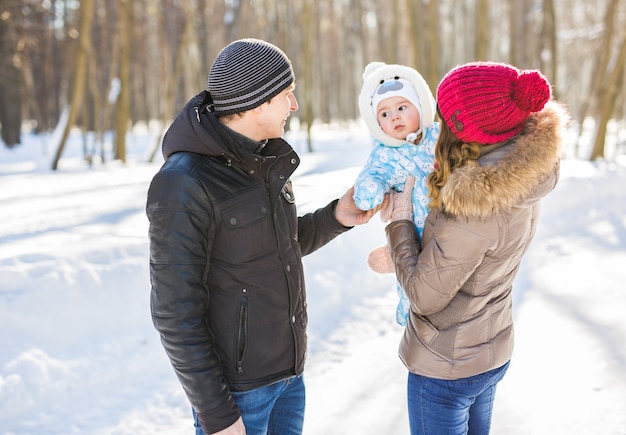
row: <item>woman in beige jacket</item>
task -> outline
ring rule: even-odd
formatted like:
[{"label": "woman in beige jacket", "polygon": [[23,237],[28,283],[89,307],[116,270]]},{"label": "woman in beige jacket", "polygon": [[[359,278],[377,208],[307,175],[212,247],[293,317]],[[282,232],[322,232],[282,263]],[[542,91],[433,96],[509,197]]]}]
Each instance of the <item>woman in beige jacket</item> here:
[{"label": "woman in beige jacket", "polygon": [[410,188],[392,198],[393,210],[386,231],[398,280],[407,293],[411,304],[411,314],[400,345],[400,356],[409,371],[408,400],[411,434],[489,434],[495,388],[507,370],[513,347],[512,287],[522,259],[535,233],[539,214],[540,199],[550,192],[557,184],[562,131],[568,120],[565,108],[551,100],[550,84],[538,70],[521,71],[509,65],[489,62],[476,62],[456,67],[445,76],[437,89],[437,103],[442,126],[435,152],[435,170],[428,178],[431,202],[421,247],[410,219]]}]

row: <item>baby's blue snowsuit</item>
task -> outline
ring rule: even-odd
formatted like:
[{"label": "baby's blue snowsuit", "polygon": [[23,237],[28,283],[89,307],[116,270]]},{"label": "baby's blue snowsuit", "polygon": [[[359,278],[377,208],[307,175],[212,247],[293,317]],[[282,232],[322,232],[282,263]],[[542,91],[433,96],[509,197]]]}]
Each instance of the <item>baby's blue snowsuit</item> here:
[{"label": "baby's blue snowsuit", "polygon": [[[407,142],[400,146],[387,146],[375,139],[376,145],[370,154],[366,163],[356,179],[354,198],[356,206],[362,210],[372,209],[383,202],[385,194],[391,190],[402,191],[407,177],[411,175],[416,178],[412,196],[413,202],[413,219],[419,239],[421,240],[426,218],[428,214],[428,195],[427,176],[433,171],[435,146],[439,132],[439,123],[435,122],[424,131],[421,140],[417,145]],[[396,281],[396,289],[400,298],[396,311],[396,320],[402,326],[406,325],[410,308],[410,303],[403,289]]]}]

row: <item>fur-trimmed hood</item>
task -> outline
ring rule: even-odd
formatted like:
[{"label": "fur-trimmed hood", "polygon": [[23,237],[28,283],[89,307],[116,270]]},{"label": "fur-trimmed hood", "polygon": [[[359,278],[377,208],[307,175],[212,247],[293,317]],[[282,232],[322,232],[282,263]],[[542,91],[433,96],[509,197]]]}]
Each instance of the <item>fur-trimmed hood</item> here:
[{"label": "fur-trimmed hood", "polygon": [[452,173],[441,192],[442,212],[451,216],[483,219],[497,213],[507,212],[513,208],[534,203],[553,189],[558,178],[558,170],[561,153],[562,131],[570,121],[566,111],[558,102],[548,102],[542,111],[530,115],[521,133],[499,147],[491,148],[479,158],[478,165],[471,164],[457,169]]}]

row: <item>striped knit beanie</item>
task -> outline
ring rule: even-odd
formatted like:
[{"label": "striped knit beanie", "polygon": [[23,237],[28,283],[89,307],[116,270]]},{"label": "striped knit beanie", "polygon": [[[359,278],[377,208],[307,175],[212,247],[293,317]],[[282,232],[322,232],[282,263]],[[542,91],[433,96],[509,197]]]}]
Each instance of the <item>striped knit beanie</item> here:
[{"label": "striped knit beanie", "polygon": [[537,70],[520,70],[507,64],[491,62],[473,62],[453,68],[442,80],[437,89],[437,104],[442,117],[455,135],[461,140],[467,142],[475,142],[486,145],[507,140],[521,132],[525,121],[531,113],[541,111],[552,95],[549,81]]},{"label": "striped knit beanie", "polygon": [[252,109],[268,101],[291,85],[294,81],[294,74],[291,63],[283,51],[271,44],[261,40],[248,38],[235,41],[223,48],[215,60],[211,68],[208,79],[208,89],[213,101],[213,112],[219,116],[242,112]]}]

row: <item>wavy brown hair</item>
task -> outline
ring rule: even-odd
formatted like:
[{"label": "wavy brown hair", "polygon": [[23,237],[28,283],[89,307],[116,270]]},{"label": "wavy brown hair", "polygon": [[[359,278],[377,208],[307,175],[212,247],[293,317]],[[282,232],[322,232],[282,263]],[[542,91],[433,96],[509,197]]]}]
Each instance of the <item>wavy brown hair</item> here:
[{"label": "wavy brown hair", "polygon": [[435,169],[428,177],[427,181],[429,189],[429,196],[431,200],[429,206],[430,210],[441,206],[440,192],[443,187],[454,170],[460,167],[470,164],[477,165],[476,161],[480,155],[480,144],[476,143],[468,143],[461,141],[451,130],[439,112],[440,124],[440,133],[435,148]]}]

